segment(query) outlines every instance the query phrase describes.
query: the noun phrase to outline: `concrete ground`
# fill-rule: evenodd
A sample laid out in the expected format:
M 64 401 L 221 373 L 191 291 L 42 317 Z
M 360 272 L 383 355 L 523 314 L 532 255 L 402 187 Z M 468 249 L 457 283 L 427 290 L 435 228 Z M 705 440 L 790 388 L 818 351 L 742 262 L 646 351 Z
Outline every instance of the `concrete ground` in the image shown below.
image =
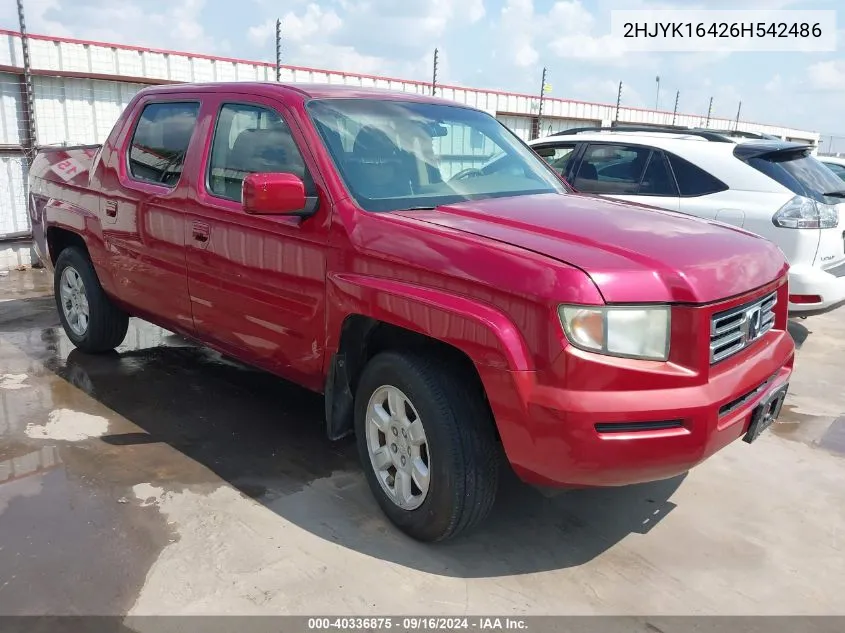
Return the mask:
M 621 489 L 577 491 L 550 499 L 508 478 L 491 517 L 481 529 L 457 541 L 431 547 L 408 540 L 384 520 L 367 489 L 350 442 L 331 444 L 321 434 L 322 399 L 273 377 L 243 368 L 136 319 L 123 346 L 113 355 L 89 357 L 74 350 L 59 327 L 47 272 L 35 270 L 0 276 L 0 614 L 178 614 L 182 613 L 337 614 L 845 614 L 845 420 L 845 311 L 792 323 L 791 330 L 801 346 L 789 397 L 781 421 L 752 446 L 738 441 L 682 478 Z

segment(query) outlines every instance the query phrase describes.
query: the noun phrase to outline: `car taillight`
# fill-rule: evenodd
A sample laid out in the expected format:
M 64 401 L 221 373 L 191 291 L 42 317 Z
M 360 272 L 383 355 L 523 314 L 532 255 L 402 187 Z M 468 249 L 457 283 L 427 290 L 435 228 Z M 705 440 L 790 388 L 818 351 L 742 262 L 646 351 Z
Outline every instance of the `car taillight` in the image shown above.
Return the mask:
M 773 215 L 772 221 L 775 225 L 784 228 L 811 228 L 815 229 L 824 228 L 833 228 L 838 227 L 839 215 L 835 206 L 818 202 L 803 196 L 795 196 Z

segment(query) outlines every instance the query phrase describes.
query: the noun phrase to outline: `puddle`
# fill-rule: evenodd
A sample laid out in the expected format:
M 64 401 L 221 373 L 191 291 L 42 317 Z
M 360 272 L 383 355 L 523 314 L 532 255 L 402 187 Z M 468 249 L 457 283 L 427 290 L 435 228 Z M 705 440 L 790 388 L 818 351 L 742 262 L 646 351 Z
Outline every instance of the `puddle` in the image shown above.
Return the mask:
M 49 446 L 34 448 L 23 445 L 4 445 L 1 453 L 12 456 L 0 462 L 0 612 L 7 615 L 78 614 L 119 614 L 125 612 L 140 591 L 149 569 L 161 550 L 173 540 L 173 531 L 156 509 L 117 502 L 105 489 L 72 472 L 61 447 Z
M 842 454 L 845 454 L 845 416 L 835 418 L 805 414 L 795 411 L 795 406 L 786 404 L 783 408 L 779 419 L 770 427 L 770 431 L 776 435 L 792 441 L 796 441 Z

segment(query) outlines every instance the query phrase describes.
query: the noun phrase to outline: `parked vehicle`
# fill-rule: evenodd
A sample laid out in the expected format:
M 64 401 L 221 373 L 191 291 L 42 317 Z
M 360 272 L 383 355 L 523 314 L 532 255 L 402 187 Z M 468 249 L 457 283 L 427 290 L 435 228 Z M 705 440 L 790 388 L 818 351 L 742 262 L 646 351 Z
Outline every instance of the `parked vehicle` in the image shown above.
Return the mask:
M 822 156 L 817 159 L 832 171 L 836 176 L 845 181 L 845 158 L 826 156 Z
M 529 144 L 579 191 L 633 201 L 742 227 L 776 243 L 789 260 L 789 313 L 803 317 L 832 310 L 845 303 L 845 233 L 839 219 L 845 204 L 845 185 L 811 155 L 812 146 L 790 143 L 755 134 L 706 130 L 653 129 L 629 126 L 615 128 L 572 130 L 535 140 Z M 506 166 L 497 162 L 483 167 L 486 174 Z
M 146 88 L 133 99 L 101 148 L 65 148 L 40 151 L 30 170 L 30 207 L 39 256 L 54 270 L 57 308 L 68 339 L 85 353 L 105 352 L 122 343 L 130 314 L 190 337 L 236 359 L 325 394 L 325 433 L 333 440 L 354 432 L 368 484 L 388 518 L 414 538 L 430 541 L 449 538 L 480 522 L 493 504 L 503 457 L 528 484 L 563 486 L 613 486 L 665 478 L 684 472 L 740 437 L 751 443 L 778 415 L 791 374 L 795 346 L 786 331 L 787 263 L 775 245 L 740 229 L 617 202 L 572 194 L 551 168 L 490 114 L 427 96 L 336 86 L 234 83 Z M 510 169 L 486 176 L 477 167 L 500 153 Z

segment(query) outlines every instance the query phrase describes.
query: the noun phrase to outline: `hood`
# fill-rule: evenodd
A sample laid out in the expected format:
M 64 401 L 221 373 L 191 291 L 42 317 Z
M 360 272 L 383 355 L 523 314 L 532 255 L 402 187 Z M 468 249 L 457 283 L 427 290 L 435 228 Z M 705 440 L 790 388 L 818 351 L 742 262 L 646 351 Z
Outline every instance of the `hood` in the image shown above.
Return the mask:
M 545 255 L 581 269 L 588 274 L 608 303 L 651 302 L 708 303 L 750 291 L 776 279 L 789 269 L 784 256 L 774 244 L 739 228 L 649 207 L 578 194 L 543 194 L 472 201 L 425 210 L 399 211 L 398 215 L 503 242 Z

